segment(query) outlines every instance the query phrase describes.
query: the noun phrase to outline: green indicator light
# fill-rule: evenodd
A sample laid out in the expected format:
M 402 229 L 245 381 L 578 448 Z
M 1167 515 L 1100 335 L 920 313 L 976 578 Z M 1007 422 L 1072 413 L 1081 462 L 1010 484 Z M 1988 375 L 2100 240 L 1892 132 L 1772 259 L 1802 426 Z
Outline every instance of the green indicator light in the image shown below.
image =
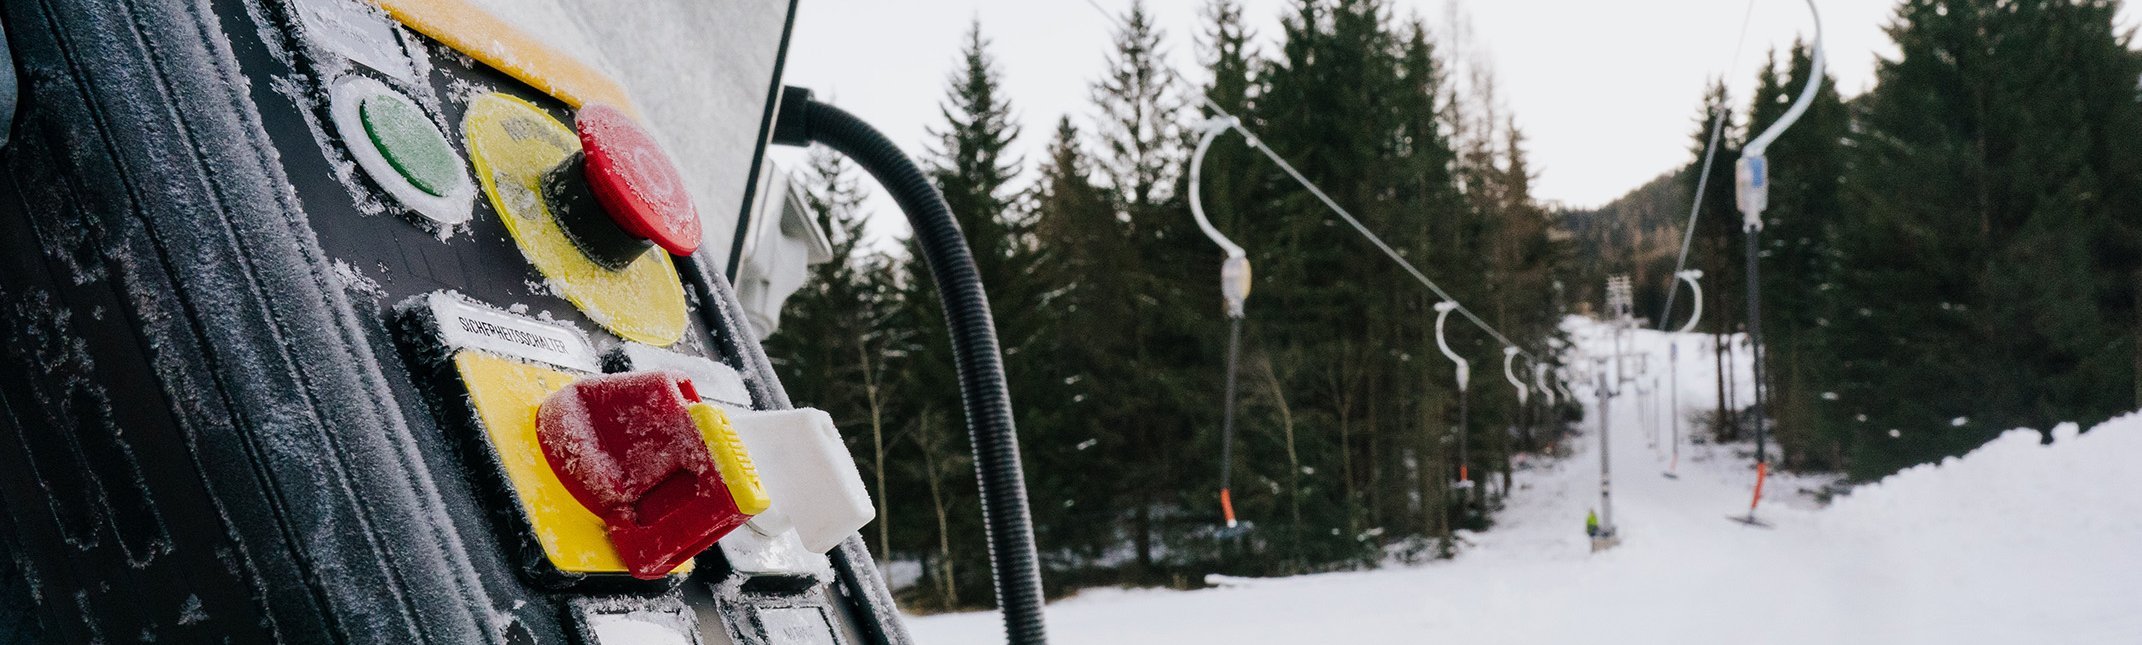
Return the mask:
M 364 98 L 360 105 L 360 115 L 363 126 L 371 141 L 390 165 L 415 187 L 434 196 L 444 196 L 455 189 L 466 177 L 461 171 L 462 162 L 445 137 L 420 109 L 402 97 L 388 94 L 376 94 Z

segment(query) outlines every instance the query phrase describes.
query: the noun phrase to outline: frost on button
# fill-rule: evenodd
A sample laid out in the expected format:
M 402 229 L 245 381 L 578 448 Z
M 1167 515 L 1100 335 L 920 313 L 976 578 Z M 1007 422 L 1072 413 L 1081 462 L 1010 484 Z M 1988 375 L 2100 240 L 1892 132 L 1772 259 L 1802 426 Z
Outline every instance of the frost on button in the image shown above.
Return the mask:
M 546 399 L 539 409 L 538 436 L 569 489 L 595 507 L 633 517 L 638 511 L 635 503 L 682 470 L 698 476 L 712 468 L 711 460 L 685 408 L 687 401 L 676 384 L 685 378 L 676 372 L 639 372 L 584 378 Z M 644 523 L 658 518 L 634 518 Z

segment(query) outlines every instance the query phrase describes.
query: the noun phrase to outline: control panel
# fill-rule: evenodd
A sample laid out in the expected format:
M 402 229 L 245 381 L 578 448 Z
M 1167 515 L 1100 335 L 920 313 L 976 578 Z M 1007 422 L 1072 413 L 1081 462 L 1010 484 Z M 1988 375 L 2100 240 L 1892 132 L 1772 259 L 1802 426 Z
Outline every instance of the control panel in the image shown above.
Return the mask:
M 0 466 L 7 551 L 19 554 L 51 639 L 581 643 L 898 643 L 906 638 L 857 533 L 876 513 L 837 429 L 824 411 L 791 408 L 751 333 L 753 324 L 722 272 L 745 235 L 824 246 L 822 234 L 782 222 L 786 237 L 733 223 L 788 194 L 763 195 L 762 144 L 679 155 L 675 127 L 707 128 L 763 143 L 784 40 L 790 2 L 650 2 L 648 9 L 756 20 L 700 26 L 752 30 L 710 82 L 751 83 L 761 105 L 679 120 L 675 104 L 646 105 L 606 66 L 473 0 L 160 0 L 81 10 L 10 8 L 8 25 L 39 24 L 18 49 L 36 78 L 24 96 L 30 123 L 64 124 L 6 151 L 18 179 L 0 214 L 12 264 L 0 268 L 0 327 L 10 335 Z M 194 140 L 157 167 L 129 156 L 132 140 Z M 129 111 L 123 90 L 70 97 L 66 78 L 145 93 L 146 108 Z M 125 43 L 107 63 L 79 58 L 104 41 Z M 275 235 L 251 231 L 262 217 L 279 224 Z M 75 148 L 106 161 L 61 161 Z M 67 483 L 95 494 L 68 498 Z

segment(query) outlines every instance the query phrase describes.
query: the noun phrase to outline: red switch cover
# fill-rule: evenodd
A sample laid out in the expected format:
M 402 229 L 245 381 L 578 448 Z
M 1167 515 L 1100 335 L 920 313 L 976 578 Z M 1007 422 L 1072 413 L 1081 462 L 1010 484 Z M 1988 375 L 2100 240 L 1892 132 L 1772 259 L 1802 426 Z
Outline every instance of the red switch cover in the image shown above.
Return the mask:
M 623 111 L 603 105 L 584 105 L 575 116 L 575 125 L 583 145 L 586 178 L 591 191 L 620 229 L 635 237 L 649 240 L 674 255 L 689 256 L 699 247 L 702 233 L 699 218 L 680 171 L 649 132 Z
M 630 572 L 637 579 L 659 579 L 750 519 L 730 492 L 688 407 L 699 400 L 690 381 L 678 372 L 648 371 L 581 378 L 543 400 L 538 411 L 537 438 L 547 461 L 572 496 L 605 522 L 608 536 Z

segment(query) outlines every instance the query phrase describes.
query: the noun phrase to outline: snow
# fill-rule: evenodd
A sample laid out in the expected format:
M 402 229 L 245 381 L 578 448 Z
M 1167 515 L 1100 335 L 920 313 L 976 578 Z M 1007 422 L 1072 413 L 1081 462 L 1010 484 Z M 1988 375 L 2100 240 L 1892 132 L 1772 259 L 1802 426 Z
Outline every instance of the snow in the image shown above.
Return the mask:
M 681 170 L 690 197 L 700 210 L 703 239 L 716 242 L 713 256 L 725 264 L 728 241 L 734 237 L 745 187 L 755 179 L 750 173 L 752 156 L 738 153 L 756 147 L 764 135 L 755 127 L 732 127 L 740 123 L 756 124 L 764 111 L 774 67 L 773 55 L 784 32 L 785 4 L 774 0 L 661 0 L 620 3 L 565 0 L 476 0 L 477 4 L 620 83 L 635 101 L 647 128 Z
M 1463 537 L 1470 544 L 1453 560 L 1412 567 L 1271 579 L 1222 578 L 1220 588 L 1195 591 L 1095 590 L 1049 606 L 1049 633 L 1055 643 L 1177 642 L 1276 643 L 1323 642 L 1676 643 L 2142 643 L 2142 496 L 2142 414 L 2118 418 L 2080 434 L 2072 424 L 2057 428 L 2048 447 L 2035 430 L 2013 430 L 1969 455 L 1904 471 L 1820 506 L 1807 492 L 1830 482 L 1824 478 L 1777 475 L 1767 483 L 1760 514 L 1774 529 L 1753 528 L 1724 519 L 1747 511 L 1753 479 L 1745 446 L 1683 445 L 1679 480 L 1663 478 L 1670 438 L 1651 448 L 1633 387 L 1610 405 L 1616 520 L 1623 544 L 1593 555 L 1582 532 L 1583 518 L 1598 498 L 1597 420 L 1589 418 L 1570 458 L 1525 469 L 1496 529 Z M 1662 367 L 1668 340 L 1683 343 L 1680 403 L 1685 414 L 1711 408 L 1716 385 L 1707 339 L 1638 331 L 1629 346 Z M 994 612 L 910 618 L 918 643 L 1000 643 L 1002 629 Z M 1607 354 L 1613 346 L 1594 323 L 1570 322 L 1579 350 Z M 1598 403 L 1589 383 L 1571 387 L 1595 411 Z

